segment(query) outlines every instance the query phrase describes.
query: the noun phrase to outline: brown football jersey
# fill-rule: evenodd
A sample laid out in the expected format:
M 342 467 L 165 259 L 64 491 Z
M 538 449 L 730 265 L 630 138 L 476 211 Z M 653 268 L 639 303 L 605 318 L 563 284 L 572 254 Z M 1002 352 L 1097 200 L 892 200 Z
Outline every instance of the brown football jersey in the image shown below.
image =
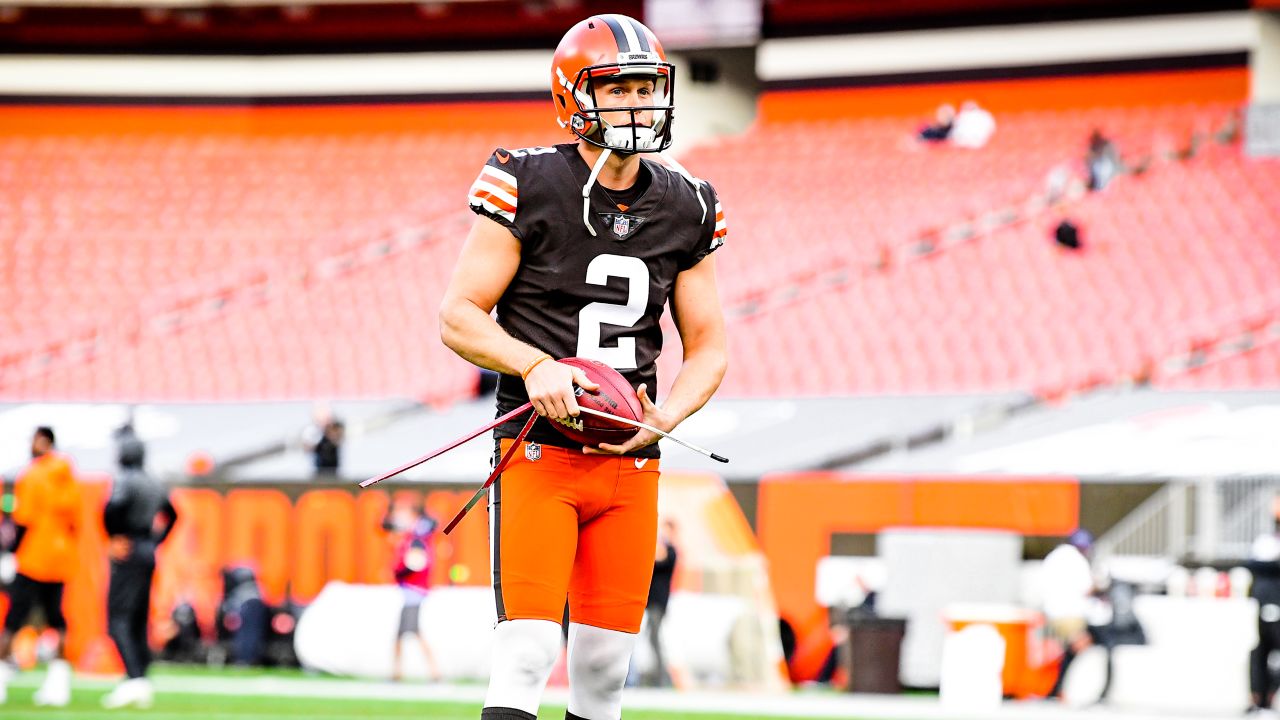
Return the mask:
M 510 335 L 557 358 L 576 356 L 598 360 L 616 369 L 635 387 L 644 382 L 652 399 L 656 398 L 656 360 L 662 348 L 661 314 L 674 291 L 675 278 L 722 244 L 727 230 L 715 190 L 703 180 L 696 186 L 667 165 L 641 157 L 647 188 L 631 202 L 619 204 L 626 192 L 609 191 L 596 183 L 591 187 L 589 217 L 595 236 L 584 226 L 582 192 L 591 170 L 573 143 L 554 146 L 494 151 L 471 188 L 468 201 L 472 210 L 505 226 L 521 243 L 521 265 L 497 305 L 497 322 Z M 521 377 L 502 375 L 498 384 L 498 413 L 505 413 L 529 400 Z M 530 440 L 551 445 L 576 447 L 547 422 L 539 421 L 529 435 Z M 497 438 L 514 438 L 523 422 L 513 420 L 494 431 Z M 657 444 L 636 451 L 636 457 L 658 457 Z

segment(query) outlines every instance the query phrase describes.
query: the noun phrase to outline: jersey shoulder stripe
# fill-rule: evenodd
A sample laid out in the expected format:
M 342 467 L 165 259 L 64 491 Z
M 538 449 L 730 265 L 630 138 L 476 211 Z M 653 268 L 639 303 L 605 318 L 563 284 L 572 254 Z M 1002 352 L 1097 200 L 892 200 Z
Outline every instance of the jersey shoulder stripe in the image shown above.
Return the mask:
M 514 223 L 518 205 L 518 182 L 515 175 L 502 169 L 486 164 L 470 188 L 467 202 L 475 209 L 481 209 L 505 219 L 509 223 Z

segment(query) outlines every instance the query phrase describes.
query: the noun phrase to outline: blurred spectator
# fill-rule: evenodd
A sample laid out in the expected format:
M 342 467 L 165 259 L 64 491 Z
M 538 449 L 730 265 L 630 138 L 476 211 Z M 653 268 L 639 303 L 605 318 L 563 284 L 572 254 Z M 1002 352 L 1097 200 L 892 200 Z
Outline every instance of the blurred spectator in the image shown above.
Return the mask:
M 1089 138 L 1085 161 L 1088 179 L 1087 184 L 1088 189 L 1092 191 L 1102 191 L 1123 169 L 1119 152 L 1113 141 L 1105 137 L 1099 129 L 1094 129 Z
M 104 527 L 109 537 L 111 571 L 108 595 L 108 633 L 116 645 L 126 669 L 127 679 L 101 700 L 104 707 L 117 708 L 129 706 L 149 707 L 153 700 L 153 690 L 146 676 L 151 659 L 148 637 L 148 622 L 156 549 L 169 535 L 177 518 L 168 490 L 144 471 L 145 446 L 128 425 L 118 435 L 118 460 L 121 471 L 115 481 L 103 513 Z
M 420 623 L 421 607 L 431 587 L 430 575 L 434 564 L 434 553 L 431 540 L 438 523 L 423 511 L 420 505 L 412 503 L 393 510 L 383 524 L 399 535 L 393 573 L 404 600 L 394 644 L 392 679 L 397 682 L 402 676 L 402 645 L 406 634 L 415 637 L 421 649 L 432 680 L 438 680 L 440 676 L 438 664 L 421 630 Z
M 13 635 L 25 625 L 32 610 L 38 606 L 42 611 L 46 623 L 57 635 L 56 658 L 50 662 L 45 679 L 33 698 L 36 705 L 65 707 L 70 701 L 71 667 L 65 658 L 66 622 L 62 609 L 64 584 L 75 572 L 81 498 L 70 463 L 57 451 L 54 431 L 48 427 L 38 427 L 31 441 L 32 462 L 17 480 L 12 518 L 15 526 L 16 575 L 8 590 L 10 603 L 0 640 L 0 704 L 7 700 L 7 683 L 13 671 L 6 662 L 11 657 Z
M 1086 617 L 1094 587 L 1093 575 L 1088 555 L 1092 551 L 1093 537 L 1087 530 L 1079 529 L 1071 534 L 1065 543 L 1059 545 L 1045 558 L 1041 571 L 1041 594 L 1048 628 L 1052 636 L 1063 644 L 1063 655 L 1056 681 L 1050 693 L 1050 697 L 1060 697 L 1064 678 L 1070 664 L 1078 654 L 1091 644 Z
M 957 147 L 978 148 L 985 146 L 995 131 L 996 123 L 991 113 L 980 107 L 975 101 L 967 101 L 962 104 L 960 112 L 956 115 L 950 134 L 950 142 Z
M 218 608 L 218 640 L 228 645 L 230 661 L 237 665 L 252 666 L 261 664 L 267 637 L 269 613 L 262 596 L 255 572 L 250 566 L 238 565 L 224 568 L 222 573 L 224 590 L 223 600 Z
M 655 547 L 655 563 L 646 606 L 646 639 L 653 651 L 654 665 L 651 671 L 642 675 L 640 681 L 642 685 L 658 687 L 663 686 L 670 686 L 671 682 L 661 648 L 660 633 L 670 596 L 671 587 L 678 556 L 674 541 L 676 530 L 674 521 L 668 518 L 661 521 Z
M 304 430 L 302 441 L 307 450 L 312 453 L 316 476 L 332 476 L 338 473 L 341 463 L 341 448 L 345 438 L 345 426 L 342 420 L 334 416 L 327 407 L 317 406 L 313 413 L 313 423 Z
M 1254 577 L 1249 596 L 1256 600 L 1259 608 L 1258 627 L 1258 644 L 1250 653 L 1250 687 L 1253 708 L 1258 711 L 1270 710 L 1273 706 L 1277 689 L 1277 680 L 1271 669 L 1270 658 L 1275 651 L 1280 650 L 1280 536 L 1274 531 L 1259 536 L 1253 543 L 1246 567 Z
M 1104 701 L 1109 691 L 1113 675 L 1113 658 L 1114 648 L 1121 645 L 1146 645 L 1146 634 L 1138 620 L 1133 607 L 1137 589 L 1131 582 L 1112 582 L 1104 595 L 1105 600 L 1110 609 L 1110 620 L 1104 624 L 1090 625 L 1088 630 L 1092 643 L 1105 649 L 1107 658 L 1105 680 L 1098 701 Z
M 1063 248 L 1074 251 L 1082 250 L 1083 247 L 1078 226 L 1068 218 L 1064 218 L 1055 226 L 1054 233 L 1054 238 L 1057 244 Z
M 314 457 L 314 463 L 317 474 L 325 474 L 336 475 L 340 467 L 341 461 L 341 447 L 345 437 L 345 425 L 341 420 L 336 418 L 329 421 L 324 427 L 320 438 L 313 449 Z
M 918 138 L 923 141 L 930 142 L 941 142 L 948 139 L 952 131 L 956 115 L 955 107 L 950 104 L 941 104 L 935 112 L 935 122 L 924 126 L 918 131 Z
M 183 599 L 175 604 L 170 616 L 170 624 L 166 627 L 162 626 L 162 636 L 166 637 L 161 653 L 161 659 L 170 662 L 190 663 L 205 662 L 207 654 L 195 609 L 189 600 Z

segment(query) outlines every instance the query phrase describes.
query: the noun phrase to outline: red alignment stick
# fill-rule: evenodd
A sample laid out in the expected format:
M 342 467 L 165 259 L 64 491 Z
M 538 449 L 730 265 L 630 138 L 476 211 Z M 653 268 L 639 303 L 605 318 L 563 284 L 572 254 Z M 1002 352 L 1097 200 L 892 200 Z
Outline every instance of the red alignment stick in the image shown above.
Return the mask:
M 486 481 L 447 525 L 442 532 L 447 535 L 461 520 L 479 500 L 500 474 L 514 454 L 539 416 L 535 412 L 530 417 L 507 450 L 496 465 Z
M 531 403 L 527 403 L 472 432 L 426 455 L 378 476 L 362 481 L 359 486 L 365 488 L 381 481 L 395 476 L 453 449 L 466 442 L 531 409 Z

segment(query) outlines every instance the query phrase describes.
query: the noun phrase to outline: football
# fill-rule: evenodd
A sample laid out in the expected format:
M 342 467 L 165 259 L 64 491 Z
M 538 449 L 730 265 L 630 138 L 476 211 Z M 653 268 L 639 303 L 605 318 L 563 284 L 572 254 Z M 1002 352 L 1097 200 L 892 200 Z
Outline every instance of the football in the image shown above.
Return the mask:
M 635 390 L 623 376 L 612 368 L 598 361 L 575 357 L 569 357 L 558 361 L 581 369 L 588 378 L 599 385 L 599 390 L 593 393 L 580 388 L 575 388 L 576 400 L 579 406 L 634 420 L 643 420 L 643 411 Z M 596 416 L 582 414 L 568 422 L 552 422 L 553 427 L 572 440 L 594 448 L 601 443 L 622 444 L 639 432 L 635 427 Z

